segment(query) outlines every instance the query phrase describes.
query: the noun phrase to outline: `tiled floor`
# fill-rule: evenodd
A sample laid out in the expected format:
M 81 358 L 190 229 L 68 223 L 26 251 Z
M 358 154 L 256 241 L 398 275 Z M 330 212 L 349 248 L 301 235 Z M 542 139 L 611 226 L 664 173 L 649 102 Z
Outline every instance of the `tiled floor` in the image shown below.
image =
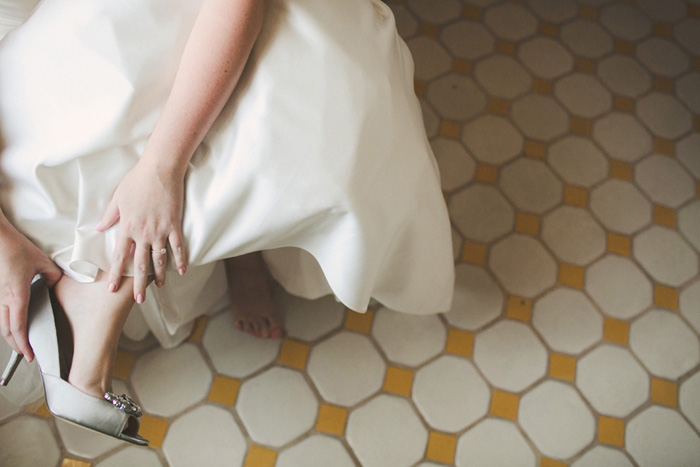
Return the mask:
M 172 465 L 387 466 L 455 464 L 461 466 L 700 466 L 700 154 L 700 2 L 676 0 L 520 0 L 405 0 L 392 2 L 399 29 L 416 58 L 416 91 L 422 101 L 427 128 L 442 172 L 443 186 L 453 223 L 457 289 L 452 312 L 441 316 L 409 317 L 379 307 L 362 314 L 348 312 L 330 298 L 309 302 L 281 294 L 278 301 L 286 313 L 287 339 L 260 341 L 235 331 L 226 313 L 201 319 L 188 343 L 169 351 L 145 344 L 120 353 L 116 386 L 134 395 L 146 409 L 142 432 L 152 443 L 150 449 L 131 447 L 36 414 L 2 409 L 0 465 Z

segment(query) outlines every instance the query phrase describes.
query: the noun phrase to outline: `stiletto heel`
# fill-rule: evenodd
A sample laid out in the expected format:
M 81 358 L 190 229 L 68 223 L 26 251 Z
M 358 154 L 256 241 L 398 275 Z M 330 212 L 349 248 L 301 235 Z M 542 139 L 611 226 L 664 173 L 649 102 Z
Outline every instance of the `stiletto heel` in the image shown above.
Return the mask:
M 57 331 L 57 318 L 63 318 L 58 324 L 65 320 L 59 305 L 55 301 L 56 311 L 52 306 L 52 301 L 47 287 L 43 280 L 39 279 L 32 284 L 28 315 L 29 340 L 35 355 L 42 377 L 47 408 L 55 416 L 75 424 L 139 445 L 148 445 L 148 441 L 137 434 L 142 413 L 140 408 L 132 399 L 125 395 L 118 396 L 107 392 L 102 399 L 86 394 L 66 381 L 70 370 L 70 354 L 72 345 L 70 335 L 62 336 Z
M 13 350 L 8 363 L 0 378 L 0 386 L 7 386 L 23 357 L 23 355 L 18 353 Z

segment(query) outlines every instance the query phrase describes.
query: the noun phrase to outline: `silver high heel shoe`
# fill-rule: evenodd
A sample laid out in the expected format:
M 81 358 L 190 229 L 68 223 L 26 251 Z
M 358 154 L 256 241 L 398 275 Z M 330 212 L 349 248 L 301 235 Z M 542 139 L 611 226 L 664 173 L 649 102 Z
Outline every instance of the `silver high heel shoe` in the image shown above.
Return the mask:
M 29 340 L 39 366 L 43 382 L 47 408 L 54 416 L 75 424 L 139 445 L 148 445 L 148 440 L 138 435 L 139 419 L 142 414 L 140 407 L 128 396 L 106 393 L 102 399 L 86 394 L 68 383 L 67 378 L 69 373 L 72 350 L 72 342 L 68 345 L 61 340 L 57 331 L 58 316 L 54 316 L 52 302 L 47 286 L 41 278 L 32 283 L 28 315 Z M 13 351 L 8 364 L 0 379 L 0 385 L 7 385 L 23 357 Z

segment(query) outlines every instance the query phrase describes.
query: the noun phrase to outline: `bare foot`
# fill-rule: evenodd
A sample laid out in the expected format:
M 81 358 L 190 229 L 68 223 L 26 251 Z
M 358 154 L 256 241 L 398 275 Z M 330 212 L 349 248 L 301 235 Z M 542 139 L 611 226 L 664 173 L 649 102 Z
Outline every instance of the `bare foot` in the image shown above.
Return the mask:
M 273 338 L 280 338 L 283 334 L 283 325 L 277 313 L 271 294 L 271 288 L 267 278 L 266 268 L 260 252 L 255 252 L 237 257 L 227 259 L 225 263 L 228 277 L 230 296 L 232 304 L 231 311 L 235 327 L 256 337 Z

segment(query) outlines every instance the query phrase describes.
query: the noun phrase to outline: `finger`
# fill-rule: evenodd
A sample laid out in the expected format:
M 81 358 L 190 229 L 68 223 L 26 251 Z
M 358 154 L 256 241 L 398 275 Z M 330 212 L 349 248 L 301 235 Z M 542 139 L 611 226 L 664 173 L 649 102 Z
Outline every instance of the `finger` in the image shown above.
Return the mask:
M 180 275 L 182 275 L 186 272 L 187 266 L 185 251 L 182 239 L 182 235 L 180 231 L 174 231 L 170 234 L 168 239 L 172 250 L 175 261 L 176 267 Z
M 108 289 L 110 292 L 114 292 L 118 289 L 121 277 L 122 277 L 126 262 L 130 254 L 133 242 L 133 240 L 125 236 L 120 236 L 117 241 L 114 251 L 110 271 L 108 275 Z
M 116 200 L 112 198 L 105 211 L 101 220 L 94 229 L 97 231 L 102 232 L 109 228 L 119 219 L 120 215 L 118 207 Z
M 42 276 L 46 282 L 49 288 L 53 287 L 63 275 L 62 270 L 52 261 L 46 256 L 44 261 L 41 265 L 38 271 Z
M 21 354 L 30 362 L 33 360 L 33 353 L 28 340 L 27 327 L 27 309 L 29 297 L 29 287 L 16 290 L 14 303 L 11 304 L 10 311 L 10 329 L 14 340 Z
M 142 303 L 145 299 L 145 294 L 148 277 L 148 267 L 150 263 L 150 245 L 142 244 L 136 244 L 134 255 L 134 298 L 137 303 Z
M 21 352 L 14 339 L 10 328 L 9 309 L 5 304 L 0 307 L 0 332 L 2 336 L 10 346 L 14 350 L 19 353 Z
M 167 250 L 165 246 L 166 241 L 162 241 L 155 245 L 154 245 L 151 252 L 154 269 L 155 280 L 157 287 L 161 287 L 165 282 L 167 258 Z

